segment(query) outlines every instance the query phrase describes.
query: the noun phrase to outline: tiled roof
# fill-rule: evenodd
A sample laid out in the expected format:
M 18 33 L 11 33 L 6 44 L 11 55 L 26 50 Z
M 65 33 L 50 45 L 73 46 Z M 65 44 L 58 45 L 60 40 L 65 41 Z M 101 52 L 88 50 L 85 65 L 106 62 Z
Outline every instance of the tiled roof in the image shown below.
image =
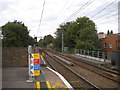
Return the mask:
M 115 39 L 116 40 L 120 39 L 120 35 L 118 34 L 109 34 L 109 36 L 108 34 L 106 38 L 110 37 L 111 38 Z

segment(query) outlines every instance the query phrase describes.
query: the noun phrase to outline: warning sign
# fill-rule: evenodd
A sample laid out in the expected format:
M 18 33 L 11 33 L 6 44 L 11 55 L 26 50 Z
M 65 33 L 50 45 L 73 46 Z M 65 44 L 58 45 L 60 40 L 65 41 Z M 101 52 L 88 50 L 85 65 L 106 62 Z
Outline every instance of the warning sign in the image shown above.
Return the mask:
M 37 54 L 31 54 L 30 59 L 30 75 L 33 76 L 39 76 L 40 74 L 40 55 L 36 53 Z
M 40 59 L 34 59 L 34 65 L 39 65 L 40 63 Z
M 40 59 L 40 55 L 38 54 L 34 54 L 34 59 Z
M 34 70 L 34 76 L 39 76 L 40 74 L 40 70 Z
M 34 65 L 34 70 L 40 70 L 40 65 Z

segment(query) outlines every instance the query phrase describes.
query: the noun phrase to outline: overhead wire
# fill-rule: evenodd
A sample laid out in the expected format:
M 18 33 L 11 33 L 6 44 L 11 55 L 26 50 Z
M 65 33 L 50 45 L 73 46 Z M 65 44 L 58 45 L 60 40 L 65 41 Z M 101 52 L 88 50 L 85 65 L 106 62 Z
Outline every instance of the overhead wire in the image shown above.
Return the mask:
M 40 19 L 40 22 L 38 28 L 37 35 L 38 35 L 40 30 L 42 19 L 44 11 L 45 4 L 45 0 L 44 1 L 42 11 Z
M 93 18 L 94 17 L 103 11 L 114 3 L 115 3 L 116 0 L 113 1 L 113 2 L 109 4 L 104 8 L 97 13 L 90 18 Z M 70 18 L 76 15 L 78 13 L 76 12 L 80 13 L 77 11 L 74 13 L 64 21 L 64 22 L 68 20 Z M 110 18 L 114 16 L 118 15 L 118 13 L 116 13 L 112 15 L 105 18 Z M 106 15 L 108 15 L 108 13 L 113 12 L 119 9 L 114 9 L 116 10 L 113 10 L 105 14 L 104 13 L 104 17 Z M 99 19 L 103 17 L 101 17 L 96 18 Z
M 65 12 L 65 8 L 67 8 L 72 5 L 74 0 L 71 0 L 73 1 L 69 3 L 67 7 L 67 2 L 69 1 L 67 1 L 59 13 L 57 17 L 57 18 L 55 23 L 59 23 L 59 21 L 56 21 L 59 20 L 60 16 L 63 16 L 61 15 Z M 50 30 L 56 26 L 54 25 L 52 25 L 52 28 Z M 61 11 L 62 11 L 62 12 L 61 13 Z
M 119 11 L 118 7 L 117 9 L 112 10 L 98 17 L 92 20 L 97 20 L 97 22 L 100 21 L 100 22 L 104 20 L 106 20 L 102 18 L 109 18 L 110 18 L 114 16 L 117 16 L 119 14 L 117 13 L 113 13 L 116 12 L 118 10 Z M 114 2 L 115 2 L 115 1 L 114 0 Z M 110 4 L 109 3 L 109 5 L 110 5 Z M 111 14 L 112 14 L 112 15 L 111 16 Z M 107 16 L 108 17 L 106 17 L 106 16 Z M 108 20 L 109 19 L 107 19 L 107 20 Z
M 111 13 L 112 11 L 112 13 L 118 10 L 119 9 L 115 9 L 115 10 L 110 11 L 94 19 L 94 20 L 98 20 L 102 18 L 104 18 L 106 16 L 111 15 L 108 13 Z M 117 12 L 117 14 L 118 14 L 118 13 Z M 104 16 L 104 17 L 103 17 L 103 16 Z
M 67 1 L 61 10 L 58 14 L 57 19 L 58 21 L 58 18 L 66 11 L 64 11 L 68 3 L 68 0 Z M 73 1 L 67 6 L 71 6 L 71 3 L 72 5 L 74 0 Z
M 98 5 L 96 3 L 94 4 L 89 8 L 85 11 L 88 12 L 92 7 L 93 9 L 95 5 Z M 88 13 L 84 16 L 89 16 L 90 13 Z M 100 1 L 102 2 L 103 0 Z M 98 3 L 98 2 L 97 1 L 97 3 Z
M 59 12 L 57 16 L 57 18 L 55 22 L 55 23 L 59 22 L 57 21 L 59 18 L 65 11 L 66 5 L 67 7 L 70 6 L 74 0 L 72 0 L 72 2 L 67 6 L 68 2 L 69 1 L 67 1 Z M 53 26 L 54 26 L 54 25 L 53 24 Z
M 107 19 L 99 20 L 99 22 L 104 21 L 102 20 L 107 20 L 108 22 L 108 17 L 109 18 L 113 18 L 113 16 L 118 16 L 120 13 L 118 12 L 116 13 L 106 17 L 102 17 L 105 18 L 107 18 Z M 119 9 L 118 8 L 118 10 L 119 10 Z
M 61 23 L 63 23 L 74 16 L 78 13 L 83 10 L 88 6 L 94 2 L 96 0 L 94 0 L 91 2 L 90 3 L 91 0 L 90 0 L 87 2 L 82 6 L 78 9 L 66 19 Z M 81 11 L 81 9 L 82 9 L 82 10 Z
M 109 4 L 101 10 L 94 15 L 89 18 L 92 18 L 99 14 L 100 13 L 113 4 L 116 0 L 113 1 L 113 2 Z
M 88 6 L 95 1 L 96 0 L 94 0 L 91 2 L 90 3 L 91 0 L 90 0 L 87 2 L 77 10 L 66 19 L 62 22 L 64 22 L 68 20 L 77 14 L 81 11 L 83 10 Z M 87 6 L 87 4 L 88 4 L 88 5 Z
M 114 1 L 101 10 L 93 16 L 91 17 L 94 17 L 100 13 L 113 4 L 116 0 Z M 119 9 L 114 9 L 116 10 L 113 10 L 105 14 L 104 13 L 104 17 L 106 15 L 108 15 L 108 13 L 113 12 Z M 76 12 L 77 12 L 76 10 L 75 14 L 74 12 L 69 18 L 72 16 L 78 14 Z M 115 16 L 119 13 L 115 13 L 117 14 L 111 15 L 110 17 Z M 100 17 L 96 19 L 102 18 Z M 107 17 L 108 19 L 109 17 L 109 16 Z M 66 21 L 68 18 L 65 20 Z M 78 12 L 78 13 L 79 13 L 80 12 Z
M 118 15 L 118 13 L 114 13 L 115 11 L 119 9 L 116 9 L 110 11 L 92 20 L 99 20 L 95 22 L 99 22 L 97 24 L 105 24 L 106 22 L 108 22 L 108 18 L 112 18 Z M 96 16 L 117 1 L 116 0 L 111 3 L 108 5 L 107 6 L 97 13 L 95 15 L 92 16 L 93 19 Z M 114 22 L 114 24 L 116 24 L 114 21 L 116 21 L 116 18 L 114 18 L 114 21 L 110 22 L 113 23 Z M 105 19 L 102 19 L 102 18 L 105 18 Z M 111 16 L 110 14 L 112 14 Z M 112 12 L 112 13 L 111 13 Z M 109 16 L 108 16 L 109 15 Z M 107 17 L 106 16 L 107 16 Z M 100 19 L 100 20 L 99 19 Z M 102 19 L 102 20 L 101 19 Z M 111 19 L 110 19 L 111 20 Z
M 62 23 L 65 22 L 76 15 L 81 11 L 83 10 L 88 6 L 94 2 L 96 0 L 94 0 L 91 2 L 90 3 L 91 0 L 90 0 L 87 2 L 81 7 L 69 16 L 69 17 L 65 19 Z M 113 2 L 109 4 L 101 10 L 91 17 L 92 19 L 94 17 L 100 13 L 113 4 L 116 0 L 113 1 Z M 117 14 L 113 15 L 114 16 Z M 114 10 L 113 9 L 113 11 L 114 11 Z M 100 18 L 101 18 L 101 17 L 100 16 Z M 98 19 L 98 18 L 97 17 L 97 19 Z

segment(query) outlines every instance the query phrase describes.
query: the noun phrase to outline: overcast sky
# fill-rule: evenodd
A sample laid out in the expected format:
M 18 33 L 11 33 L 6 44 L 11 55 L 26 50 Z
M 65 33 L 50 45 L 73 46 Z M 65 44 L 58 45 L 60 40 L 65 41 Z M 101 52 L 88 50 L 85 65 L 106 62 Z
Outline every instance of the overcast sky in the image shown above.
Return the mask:
M 56 28 L 58 28 L 60 24 L 65 22 L 68 21 L 72 21 L 76 19 L 78 17 L 86 16 L 88 17 L 95 22 L 98 32 L 107 32 L 107 30 L 113 30 L 114 33 L 118 33 L 118 4 L 119 0 L 45 0 L 45 3 L 43 16 L 41 24 L 40 29 L 39 28 L 40 19 L 43 7 L 44 0 L 0 0 L 0 26 L 5 25 L 8 21 L 12 21 L 16 20 L 24 22 L 24 23 L 28 28 L 30 31 L 30 35 L 33 36 L 35 35 L 39 37 L 44 36 L 50 34 L 54 35 Z M 73 16 L 67 20 L 66 19 L 79 9 L 80 8 L 82 9 L 78 11 L 76 15 Z M 82 8 L 81 8 L 83 5 L 85 4 L 87 5 Z M 110 5 L 113 1 L 114 3 Z M 108 6 L 107 8 L 105 7 Z M 101 11 L 102 10 L 104 11 Z M 100 14 L 97 14 L 98 13 Z

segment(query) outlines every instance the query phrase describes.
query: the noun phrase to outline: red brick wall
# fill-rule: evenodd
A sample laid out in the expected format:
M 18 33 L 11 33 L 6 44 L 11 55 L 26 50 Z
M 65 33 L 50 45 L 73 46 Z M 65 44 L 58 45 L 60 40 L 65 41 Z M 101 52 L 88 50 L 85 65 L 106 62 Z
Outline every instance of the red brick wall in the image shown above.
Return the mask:
M 102 41 L 102 45 L 103 51 L 108 52 L 115 51 L 120 51 L 120 50 L 118 50 L 118 45 L 119 43 L 120 46 L 120 42 L 118 43 L 118 39 L 117 37 L 116 39 L 111 36 L 113 35 L 110 35 L 108 36 Z M 104 46 L 105 42 L 107 45 L 107 47 L 105 49 Z M 109 47 L 110 42 L 112 44 L 112 48 Z

